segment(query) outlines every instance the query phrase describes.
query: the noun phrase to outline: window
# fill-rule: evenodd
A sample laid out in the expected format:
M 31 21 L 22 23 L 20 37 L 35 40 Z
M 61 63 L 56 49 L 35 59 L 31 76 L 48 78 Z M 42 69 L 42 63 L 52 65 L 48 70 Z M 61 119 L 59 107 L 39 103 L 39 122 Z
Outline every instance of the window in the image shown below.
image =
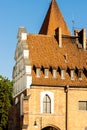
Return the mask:
M 45 78 L 48 78 L 48 69 L 46 69 L 44 70 Z
M 79 70 L 78 72 L 78 76 L 79 80 L 82 80 L 82 70 Z
M 61 70 L 61 79 L 65 79 L 65 70 Z
M 49 91 L 44 91 L 44 92 L 41 92 L 41 94 L 40 94 L 40 111 L 42 113 L 48 112 L 47 110 L 49 110 L 49 113 L 52 113 L 53 114 L 54 113 L 54 93 Z M 49 109 L 45 109 L 49 107 Z M 50 102 L 48 103 L 48 102 Z M 47 102 L 47 103 L 46 103 Z M 48 105 L 49 104 L 49 105 Z
M 87 101 L 79 101 L 79 110 L 87 110 Z
M 56 78 L 57 70 L 55 69 L 53 69 L 53 78 Z
M 51 101 L 50 97 L 46 94 L 44 97 L 43 102 L 43 112 L 46 113 L 51 113 Z
M 71 72 L 71 80 L 74 80 L 74 70 L 71 70 L 70 74 Z
M 36 77 L 38 77 L 39 79 L 40 75 L 40 68 L 36 68 Z

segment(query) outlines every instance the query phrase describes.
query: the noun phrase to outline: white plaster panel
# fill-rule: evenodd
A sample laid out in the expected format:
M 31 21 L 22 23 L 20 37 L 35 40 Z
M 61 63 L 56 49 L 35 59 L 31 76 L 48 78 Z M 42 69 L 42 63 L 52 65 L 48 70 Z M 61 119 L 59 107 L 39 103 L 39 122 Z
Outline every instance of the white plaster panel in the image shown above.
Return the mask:
M 30 88 L 30 86 L 32 83 L 32 76 L 27 76 L 26 79 L 27 84 L 26 82 L 26 88 Z
M 29 56 L 29 50 L 24 50 L 23 53 L 24 54 L 24 58 L 28 58 Z
M 54 93 L 53 92 L 45 91 L 46 92 L 41 92 L 40 99 L 41 99 L 40 102 L 40 108 L 42 114 L 43 112 L 43 99 L 46 94 L 50 97 L 51 101 L 51 113 L 54 113 Z
M 31 66 L 27 66 L 25 67 L 26 71 L 27 74 L 31 74 Z
M 27 40 L 27 33 L 22 33 L 21 36 L 21 40 Z

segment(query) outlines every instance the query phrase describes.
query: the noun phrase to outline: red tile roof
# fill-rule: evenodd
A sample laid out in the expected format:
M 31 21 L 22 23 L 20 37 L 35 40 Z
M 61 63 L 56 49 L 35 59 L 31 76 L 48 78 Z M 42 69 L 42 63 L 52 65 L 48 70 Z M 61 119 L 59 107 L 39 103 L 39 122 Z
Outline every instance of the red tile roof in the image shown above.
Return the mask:
M 63 36 L 62 41 L 63 47 L 61 48 L 59 48 L 58 43 L 54 36 L 46 35 L 47 36 L 43 35 L 40 35 L 28 34 L 28 40 L 29 48 L 30 58 L 31 64 L 36 66 L 39 67 L 44 66 L 46 68 L 47 66 L 47 68 L 51 66 L 57 68 L 58 66 L 62 68 L 66 68 L 68 67 L 72 69 L 76 67 L 80 69 L 81 67 L 81 69 L 85 67 L 86 69 L 87 67 L 87 61 L 86 63 L 87 52 L 82 50 L 83 49 L 78 49 L 77 45 L 75 41 L 75 38 L 73 41 L 71 37 L 65 38 Z

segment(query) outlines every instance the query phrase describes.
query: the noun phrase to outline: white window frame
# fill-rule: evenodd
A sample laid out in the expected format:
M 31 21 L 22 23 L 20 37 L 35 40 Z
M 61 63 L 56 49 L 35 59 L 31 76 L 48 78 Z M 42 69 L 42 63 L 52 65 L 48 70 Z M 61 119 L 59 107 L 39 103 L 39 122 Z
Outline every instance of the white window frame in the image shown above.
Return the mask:
M 40 94 L 40 112 L 43 113 L 43 100 L 45 95 L 48 95 L 50 98 L 51 99 L 51 113 L 50 114 L 53 114 L 54 113 L 54 93 L 53 92 L 49 92 L 49 91 L 41 92 L 41 94 Z M 49 113 L 48 114 L 49 114 Z
M 83 101 L 85 100 L 82 101 L 82 100 L 77 103 L 79 103 L 79 110 L 82 111 L 87 111 L 87 101 Z M 85 104 L 85 110 L 84 108 L 80 108 L 80 104 L 83 103 Z
M 55 78 L 56 80 L 57 76 L 57 70 L 55 69 L 53 69 L 53 78 Z
M 48 72 L 49 69 L 45 68 L 44 70 L 45 78 L 49 78 L 48 77 L 49 70 Z
M 73 76 L 75 76 L 74 69 L 70 70 L 71 81 L 72 79 L 73 81 L 75 77 Z
M 65 79 L 65 70 L 63 69 L 61 69 L 61 79 Z
M 40 75 L 40 68 L 36 68 L 36 77 L 38 77 L 39 79 Z

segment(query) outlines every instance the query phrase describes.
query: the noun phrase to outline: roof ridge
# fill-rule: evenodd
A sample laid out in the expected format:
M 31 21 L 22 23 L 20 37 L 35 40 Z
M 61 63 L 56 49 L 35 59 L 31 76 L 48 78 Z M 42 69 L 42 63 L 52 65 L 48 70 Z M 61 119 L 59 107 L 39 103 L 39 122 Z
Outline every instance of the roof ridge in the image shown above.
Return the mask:
M 29 33 L 28 35 L 36 36 L 47 37 L 54 37 L 54 35 L 50 35 L 38 34 L 40 35 L 36 34 L 31 34 Z

